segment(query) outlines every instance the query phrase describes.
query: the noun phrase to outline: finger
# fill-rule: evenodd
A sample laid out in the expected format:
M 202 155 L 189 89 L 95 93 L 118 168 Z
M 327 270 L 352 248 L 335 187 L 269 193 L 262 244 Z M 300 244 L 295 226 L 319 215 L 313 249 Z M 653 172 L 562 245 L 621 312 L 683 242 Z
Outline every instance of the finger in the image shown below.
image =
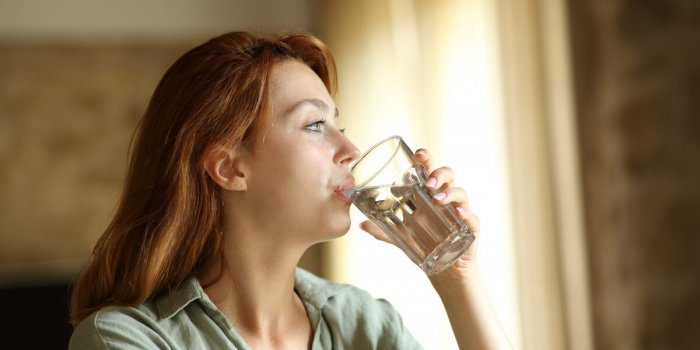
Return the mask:
M 470 210 L 469 209 L 468 200 L 468 196 L 466 192 L 462 188 L 454 187 L 450 187 L 442 190 L 432 195 L 432 199 L 435 204 L 444 205 L 450 204 L 456 207 L 460 207 L 466 211 Z
M 454 207 L 458 217 L 464 221 L 467 225 L 472 233 L 478 234 L 480 227 L 480 223 L 479 218 L 470 211 L 469 207 L 467 194 L 463 189 L 452 187 L 444 190 L 433 195 L 432 199 L 435 204 L 444 206 L 451 205 Z
M 454 186 L 454 173 L 452 169 L 448 167 L 442 167 L 433 171 L 429 176 L 425 183 L 425 186 L 431 189 L 435 189 L 446 188 Z
M 364 221 L 360 224 L 360 228 L 365 231 L 372 235 L 375 239 L 383 241 L 389 243 L 393 243 L 389 237 L 375 224 L 368 220 Z
M 459 218 L 464 221 L 467 226 L 472 234 L 476 237 L 478 237 L 480 232 L 480 219 L 472 211 L 466 210 L 461 207 L 457 207 L 456 210 Z
M 416 160 L 420 163 L 427 172 L 431 172 L 432 168 L 432 158 L 430 154 L 426 149 L 422 148 L 416 150 L 415 155 Z

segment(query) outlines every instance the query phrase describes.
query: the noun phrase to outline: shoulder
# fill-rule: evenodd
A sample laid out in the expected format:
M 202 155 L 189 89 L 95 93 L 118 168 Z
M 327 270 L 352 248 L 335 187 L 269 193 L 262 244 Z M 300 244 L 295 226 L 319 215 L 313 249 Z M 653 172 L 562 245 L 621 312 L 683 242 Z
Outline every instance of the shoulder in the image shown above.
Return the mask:
M 404 325 L 400 315 L 390 302 L 380 298 L 376 298 L 363 289 L 351 285 L 335 283 L 322 279 L 302 270 L 303 273 L 311 276 L 302 275 L 302 280 L 307 281 L 305 294 L 314 296 L 313 303 L 318 308 L 334 339 L 339 340 L 347 347 L 354 348 L 381 349 L 417 349 L 421 348 Z M 297 286 L 299 286 L 299 272 L 297 272 Z
M 346 317 L 350 317 L 372 319 L 379 321 L 385 319 L 393 319 L 400 318 L 398 314 L 391 304 L 385 300 L 375 298 L 366 291 L 353 285 L 337 283 L 326 280 L 316 276 L 302 269 L 297 269 L 296 278 L 296 288 L 298 292 L 306 302 L 309 302 L 317 308 L 326 312 L 336 312 L 341 313 Z
M 164 294 L 149 300 L 137 306 L 106 306 L 84 319 L 75 329 L 70 342 L 70 349 L 164 349 L 197 347 L 206 340 L 206 335 L 212 333 L 217 334 L 217 325 L 207 317 L 204 308 L 216 309 L 206 296 L 196 278 L 192 277 Z
M 148 308 L 143 306 L 137 307 L 111 306 L 100 309 L 79 323 L 71 336 L 69 349 L 155 349 L 168 348 L 158 332 L 158 327 L 155 316 Z
M 327 320 L 331 322 L 337 321 L 342 324 L 342 328 L 346 331 L 364 331 L 381 330 L 385 332 L 395 333 L 403 330 L 403 322 L 400 315 L 390 302 L 384 299 L 375 298 L 366 291 L 353 286 L 330 298 L 329 299 L 323 309 L 323 313 Z
M 334 328 L 351 348 L 382 349 L 422 349 L 410 332 L 405 326 L 399 313 L 390 302 L 384 299 L 374 297 L 365 290 L 356 287 L 352 287 L 329 299 L 322 312 L 329 327 Z

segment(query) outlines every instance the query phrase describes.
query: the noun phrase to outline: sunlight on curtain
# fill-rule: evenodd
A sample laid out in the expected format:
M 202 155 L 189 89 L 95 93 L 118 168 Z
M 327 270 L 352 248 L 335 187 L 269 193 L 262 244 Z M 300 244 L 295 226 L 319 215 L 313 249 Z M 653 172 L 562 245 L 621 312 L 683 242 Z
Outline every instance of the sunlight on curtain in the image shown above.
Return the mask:
M 515 346 L 519 348 L 517 288 L 508 185 L 509 181 L 505 149 L 505 130 L 501 108 L 500 93 L 496 26 L 494 9 L 490 1 L 464 1 L 447 10 L 442 17 L 446 23 L 443 33 L 450 33 L 444 53 L 445 60 L 441 68 L 440 80 L 442 84 L 441 96 L 435 98 L 443 106 L 441 126 L 442 154 L 459 177 L 459 184 L 468 191 L 470 207 L 481 219 L 482 230 L 479 263 L 484 275 L 485 284 L 495 310 Z
M 337 102 L 341 112 L 340 124 L 348 128 L 347 133 L 362 151 L 380 139 L 395 134 L 401 135 L 414 150 L 420 147 L 428 148 L 436 159 L 435 165 L 448 165 L 455 170 L 457 185 L 468 190 L 472 210 L 481 217 L 482 231 L 479 259 L 488 293 L 499 318 L 515 346 L 519 347 L 518 310 L 508 185 L 502 115 L 500 108 L 497 38 L 494 8 L 489 0 L 443 1 L 340 1 L 326 5 L 324 33 L 338 61 L 341 89 Z M 332 278 L 364 288 L 376 297 L 387 299 L 398 309 L 411 332 L 428 349 L 457 349 L 451 329 L 440 300 L 427 279 L 398 249 L 377 241 L 354 227 L 347 236 L 333 243 L 330 249 Z M 354 207 L 351 213 L 355 224 L 366 219 Z

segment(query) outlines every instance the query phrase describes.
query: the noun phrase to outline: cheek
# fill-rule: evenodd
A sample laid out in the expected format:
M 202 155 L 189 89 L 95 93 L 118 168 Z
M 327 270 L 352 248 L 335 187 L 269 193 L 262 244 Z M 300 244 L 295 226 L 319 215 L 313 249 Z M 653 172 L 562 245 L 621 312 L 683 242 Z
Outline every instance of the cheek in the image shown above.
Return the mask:
M 289 170 L 290 181 L 294 181 L 292 183 L 288 183 L 288 185 L 296 187 L 295 193 L 306 198 L 311 199 L 318 197 L 327 192 L 329 187 L 328 173 L 328 169 L 318 162 L 313 162 L 313 158 L 312 161 L 299 162 L 292 165 Z
M 327 192 L 330 187 L 330 168 L 328 162 L 324 160 L 323 155 L 319 152 L 314 152 L 307 149 L 300 152 L 291 152 L 290 150 L 280 151 L 280 156 L 274 160 L 268 161 L 260 171 L 263 175 L 264 183 L 257 183 L 256 186 L 261 187 L 270 195 L 277 196 L 281 200 L 287 202 L 301 199 L 301 197 L 306 198 L 312 198 L 321 193 Z M 297 201 L 295 206 L 299 205 Z

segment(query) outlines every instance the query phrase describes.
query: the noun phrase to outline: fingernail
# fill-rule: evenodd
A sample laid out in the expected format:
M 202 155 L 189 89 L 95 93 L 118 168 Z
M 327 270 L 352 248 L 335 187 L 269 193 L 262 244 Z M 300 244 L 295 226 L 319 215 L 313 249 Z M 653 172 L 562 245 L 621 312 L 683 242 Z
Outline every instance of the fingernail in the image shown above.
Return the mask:
M 425 155 L 426 153 L 426 151 L 422 149 L 420 149 L 416 151 L 415 154 L 418 155 Z
M 437 200 L 442 200 L 446 198 L 447 194 L 443 192 L 441 192 L 434 195 L 433 194 L 433 198 Z
M 437 183 L 437 179 L 433 177 L 430 177 L 425 183 L 426 186 L 429 187 L 435 187 L 436 183 Z
M 468 215 L 468 211 L 461 207 L 456 207 L 456 209 L 459 213 L 460 214 L 464 217 L 467 217 Z

